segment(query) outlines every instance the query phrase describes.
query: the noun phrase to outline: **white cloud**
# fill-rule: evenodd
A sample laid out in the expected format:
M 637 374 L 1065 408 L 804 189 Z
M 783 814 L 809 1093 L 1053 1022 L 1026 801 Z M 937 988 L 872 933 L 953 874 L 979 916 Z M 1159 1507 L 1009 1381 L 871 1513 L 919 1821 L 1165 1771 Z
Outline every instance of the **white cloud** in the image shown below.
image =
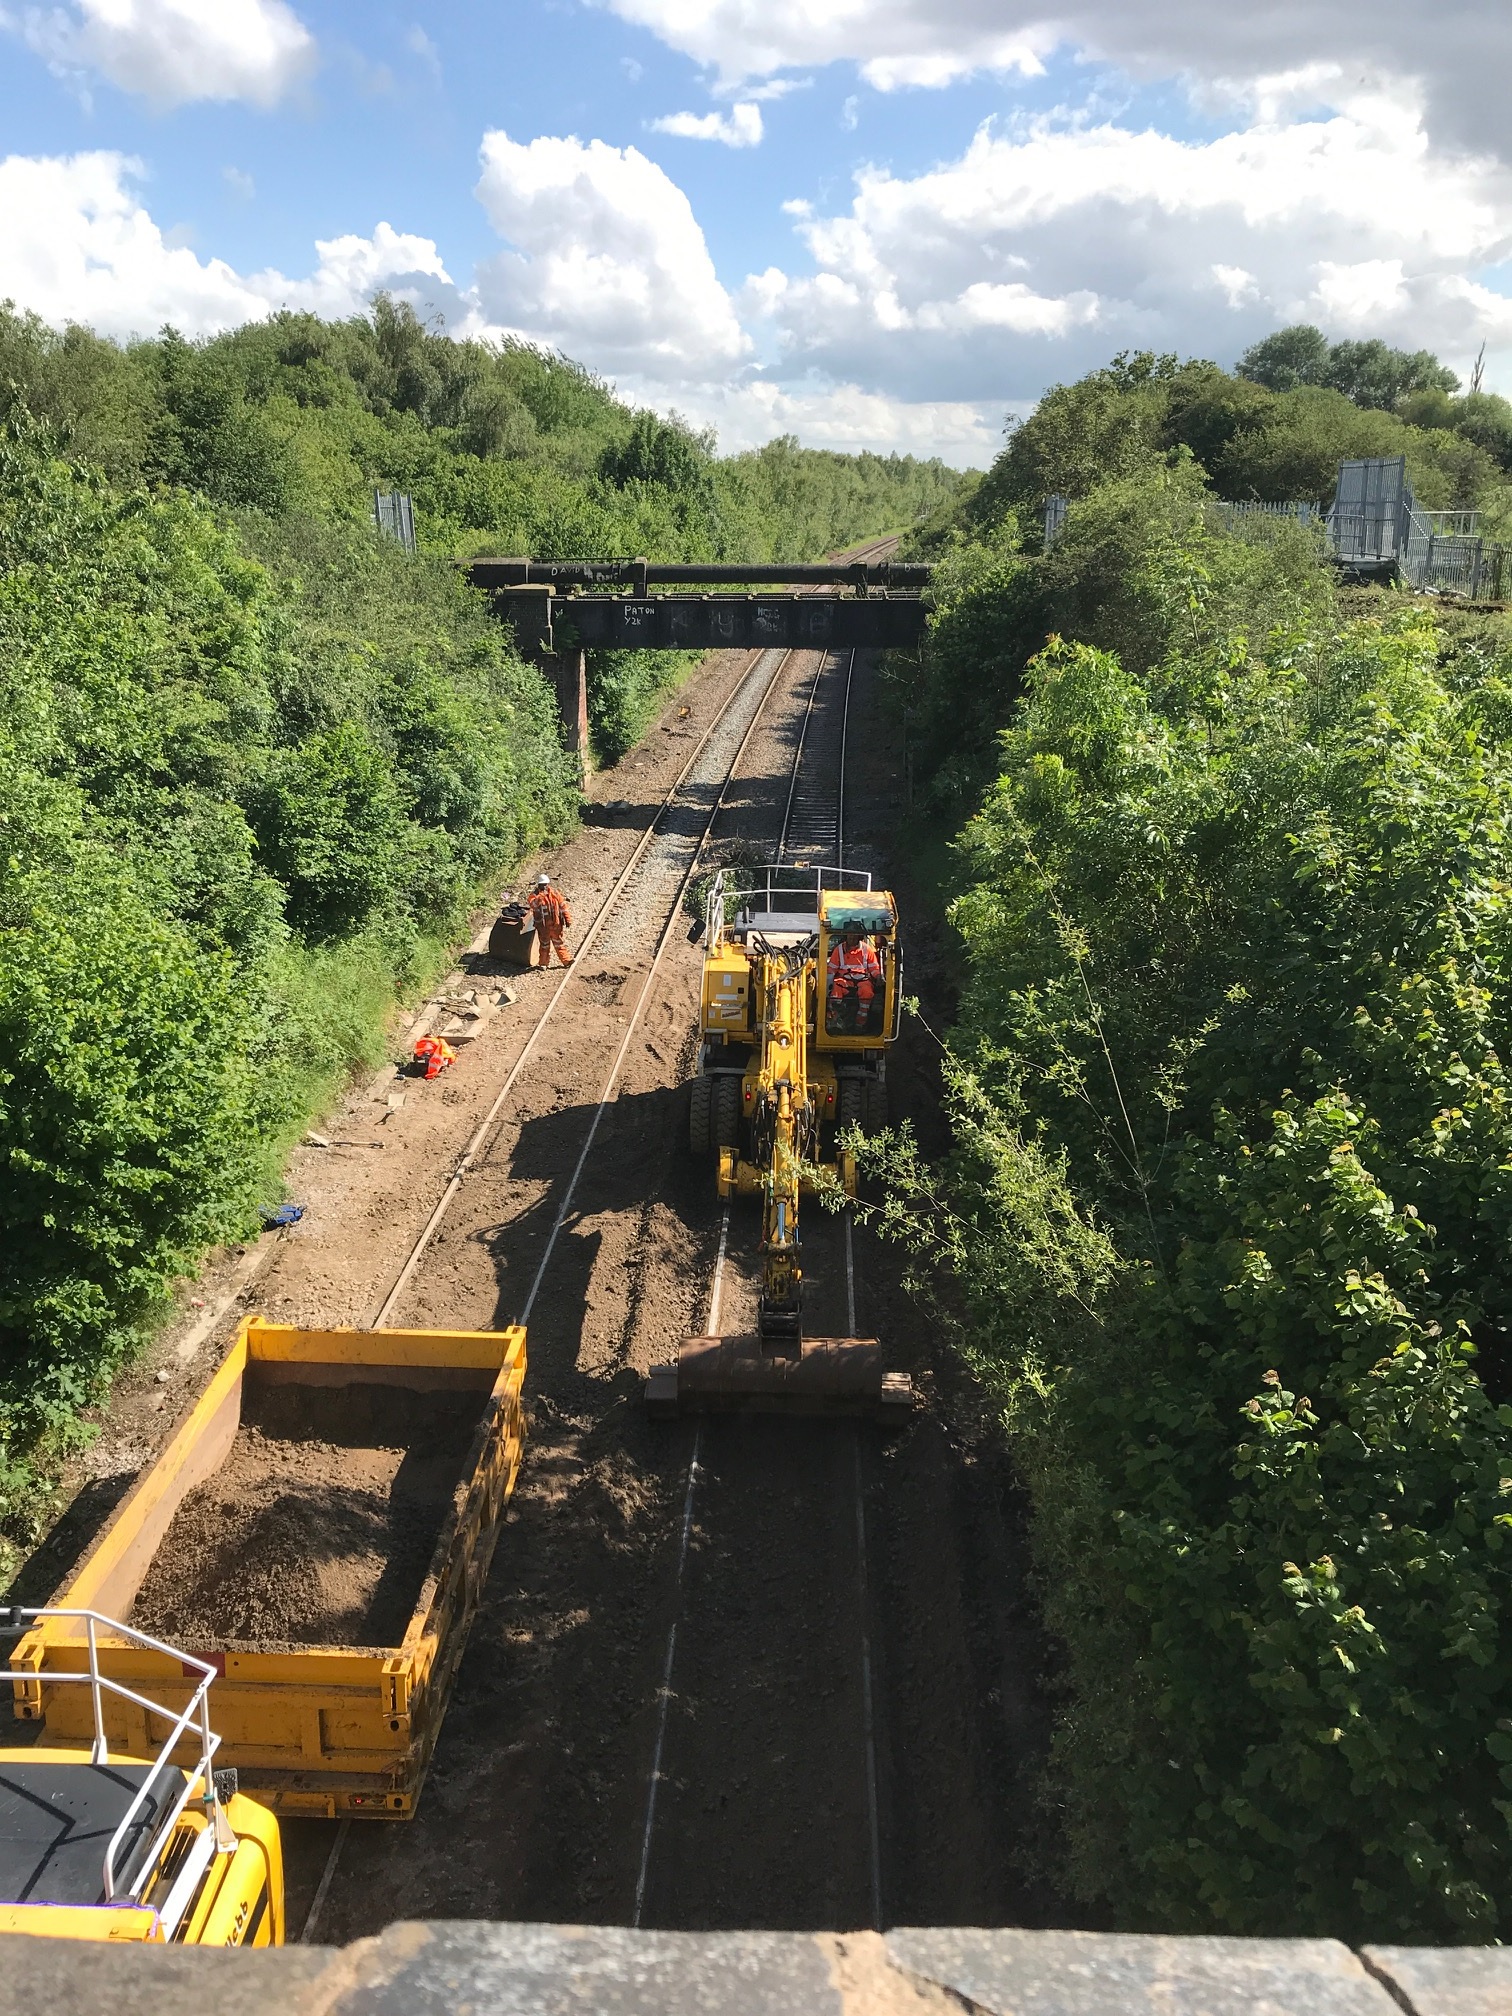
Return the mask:
M 439 50 L 421 25 L 415 24 L 410 29 L 404 39 L 405 45 L 436 82 L 440 81 L 443 73 Z
M 1254 275 L 1242 267 L 1215 262 L 1212 267 L 1213 275 L 1224 294 L 1230 309 L 1237 310 L 1258 299 L 1258 285 Z
M 254 275 L 250 283 L 272 307 L 287 306 L 332 318 L 359 313 L 380 289 L 409 302 L 425 317 L 437 312 L 449 321 L 463 321 L 474 311 L 471 294 L 452 283 L 433 239 L 400 232 L 380 221 L 369 238 L 354 233 L 315 242 L 319 261 L 313 275 L 292 282 L 273 272 Z
M 311 34 L 284 0 L 71 0 L 70 6 L 28 6 L 18 12 L 0 8 L 0 20 L 62 74 L 98 76 L 163 108 L 199 100 L 244 100 L 266 108 L 274 104 L 313 70 L 317 50 Z
M 1418 0 L 1378 0 L 1363 10 L 1352 0 L 1308 0 L 1308 5 L 1215 5 L 1213 0 L 978 0 L 688 0 L 606 0 L 613 10 L 714 71 L 730 86 L 788 69 L 849 60 L 876 89 L 944 85 L 979 69 L 1035 74 L 1057 48 L 1112 61 L 1139 78 L 1184 77 L 1196 86 L 1237 93 L 1264 119 L 1283 101 L 1291 107 L 1338 103 L 1337 86 L 1396 79 L 1419 85 L 1435 131 L 1472 147 L 1512 153 L 1503 82 L 1512 66 L 1512 8 L 1479 0 L 1439 0 L 1429 22 Z
M 776 329 L 788 371 L 812 369 L 909 398 L 1001 399 L 1033 396 L 1049 378 L 1071 377 L 1129 345 L 1231 358 L 1276 324 L 1310 318 L 1336 334 L 1371 333 L 1468 356 L 1484 335 L 1493 346 L 1512 344 L 1512 300 L 1470 286 L 1465 276 L 1512 253 L 1512 178 L 1493 163 L 1435 155 L 1416 111 L 1396 98 L 1375 97 L 1329 117 L 1260 124 L 1204 142 L 1066 119 L 1025 122 L 1006 132 L 984 125 L 960 159 L 907 179 L 873 167 L 860 173 L 848 214 L 793 213 L 815 270 L 791 275 L 773 268 L 746 283 L 745 312 Z
M 813 78 L 805 76 L 772 78 L 760 84 L 741 83 L 727 84 L 715 83 L 712 88 L 715 96 L 732 96 L 737 94 L 748 102 L 775 102 L 797 91 L 812 88 Z
M 763 139 L 763 122 L 760 104 L 753 102 L 741 102 L 734 105 L 727 116 L 712 112 L 702 115 L 682 111 L 652 121 L 652 130 L 677 137 L 719 142 L 733 148 L 756 147 Z
M 715 269 L 687 196 L 661 169 L 634 148 L 546 136 L 523 145 L 495 130 L 484 136 L 478 195 L 500 235 L 514 248 L 481 263 L 475 288 L 486 324 L 523 333 L 610 372 L 632 373 L 660 384 L 717 379 L 743 358 L 750 346 Z
M 856 385 L 804 379 L 788 385 L 754 377 L 696 390 L 691 397 L 677 396 L 677 409 L 697 427 L 714 427 L 722 454 L 758 446 L 780 434 L 795 434 L 805 445 L 847 452 L 894 452 L 941 458 L 958 467 L 986 467 L 1002 443 L 1003 409 L 999 402 L 901 401 Z M 627 380 L 620 387 L 625 396 L 655 405 L 663 395 L 656 387 Z
M 905 402 L 853 384 L 766 383 L 741 362 L 750 348 L 718 283 L 685 197 L 644 157 L 567 142 L 516 150 L 495 134 L 479 190 L 497 220 L 536 256 L 481 275 L 478 287 L 455 286 L 433 241 L 379 223 L 370 235 L 349 234 L 316 243 L 313 270 L 299 278 L 268 270 L 247 275 L 170 240 L 137 193 L 140 165 L 114 152 L 0 160 L 0 272 L 5 292 L 55 325 L 78 320 L 119 338 L 150 333 L 167 321 L 191 337 L 211 334 L 287 307 L 334 317 L 360 312 L 380 287 L 409 300 L 423 314 L 439 311 L 458 334 L 516 334 L 557 346 L 601 369 L 620 371 L 624 395 L 655 406 L 675 405 L 700 425 L 714 424 L 729 451 L 790 431 L 819 446 L 892 449 L 981 464 L 997 446 L 999 402 Z M 630 228 L 631 216 L 658 218 L 660 226 Z
M 0 273 L 6 294 L 54 324 L 78 320 L 117 338 L 148 333 L 167 321 L 191 336 L 216 332 L 288 306 L 336 316 L 357 312 L 377 286 L 387 286 L 420 304 L 456 305 L 457 298 L 432 241 L 398 233 L 381 223 L 370 239 L 350 236 L 317 243 L 318 264 L 308 277 L 292 280 L 272 270 L 243 277 L 221 259 L 203 260 L 161 231 L 130 186 L 141 169 L 122 155 L 103 151 L 55 158 L 9 157 L 0 161 Z
M 255 179 L 250 173 L 232 165 L 226 165 L 222 171 L 223 179 L 232 193 L 243 201 L 250 201 L 255 197 L 256 191 Z

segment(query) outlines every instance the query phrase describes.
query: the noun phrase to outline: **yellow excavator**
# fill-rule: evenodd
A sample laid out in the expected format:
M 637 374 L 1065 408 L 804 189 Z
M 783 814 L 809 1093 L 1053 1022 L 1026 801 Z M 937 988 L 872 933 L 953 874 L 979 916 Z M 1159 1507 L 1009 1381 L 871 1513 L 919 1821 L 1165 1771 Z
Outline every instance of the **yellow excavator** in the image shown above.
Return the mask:
M 877 1339 L 805 1335 L 799 1217 L 801 1200 L 828 1181 L 855 1195 L 855 1164 L 838 1139 L 854 1126 L 869 1134 L 886 1125 L 886 1051 L 898 1034 L 901 1004 L 897 909 L 890 893 L 873 890 L 863 871 L 779 866 L 720 870 L 706 897 L 699 1070 L 689 1089 L 690 1145 L 695 1153 L 717 1155 L 719 1197 L 762 1199 L 762 1274 L 756 1334 L 690 1338 L 676 1362 L 652 1367 L 645 1392 L 649 1410 L 661 1414 L 708 1410 L 870 1414 L 885 1419 L 905 1416 L 915 1399 L 908 1375 L 884 1372 Z
M 272 1812 L 236 1789 L 236 1773 L 213 1765 L 219 1739 L 209 1727 L 208 1695 L 217 1669 L 101 1614 L 88 1610 L 0 1608 L 0 1633 L 28 1633 L 41 1621 L 52 1622 L 78 1640 L 76 1670 L 48 1672 L 49 1687 L 71 1682 L 90 1688 L 94 1739 L 88 1746 L 45 1745 L 0 1749 L 0 1932 L 95 1941 L 265 1947 L 284 1942 L 284 1885 L 280 1831 Z M 177 1656 L 189 1688 L 182 1712 L 168 1710 L 101 1670 L 96 1640 L 106 1633 L 143 1652 Z M 107 1739 L 106 1696 L 135 1719 L 141 1741 L 114 1748 Z

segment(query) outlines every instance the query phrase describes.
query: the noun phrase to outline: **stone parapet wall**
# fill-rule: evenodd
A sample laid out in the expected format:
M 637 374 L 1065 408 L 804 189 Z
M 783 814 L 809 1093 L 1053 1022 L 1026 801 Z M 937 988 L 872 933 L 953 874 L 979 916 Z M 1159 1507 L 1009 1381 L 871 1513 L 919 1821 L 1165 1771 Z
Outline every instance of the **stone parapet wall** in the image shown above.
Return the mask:
M 997 1929 L 902 1929 L 885 1934 L 669 1933 L 606 1927 L 464 1922 L 395 1923 L 380 1936 L 345 1948 L 296 1947 L 264 1953 L 112 1946 L 18 1937 L 0 1938 L 0 2015 L 97 2016 L 256 2016 L 671 2016 L 1110 2016 L 1411 2016 L 1512 2016 L 1512 1952 L 1497 1948 L 1350 1948 L 1331 1940 L 1189 1938 Z

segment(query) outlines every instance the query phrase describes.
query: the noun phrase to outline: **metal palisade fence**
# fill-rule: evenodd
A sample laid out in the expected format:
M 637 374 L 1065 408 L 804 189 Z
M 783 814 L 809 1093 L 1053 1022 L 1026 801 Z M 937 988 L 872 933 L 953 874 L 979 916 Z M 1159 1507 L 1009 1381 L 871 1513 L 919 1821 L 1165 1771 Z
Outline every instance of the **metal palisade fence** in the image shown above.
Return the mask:
M 1418 503 L 1410 486 L 1404 457 L 1346 460 L 1340 463 L 1334 503 L 1328 515 L 1329 536 L 1336 558 L 1346 570 L 1394 574 L 1414 588 L 1498 599 L 1512 582 L 1512 563 L 1507 546 L 1484 538 L 1478 530 L 1478 514 L 1472 511 L 1430 511 Z
M 1327 510 L 1312 502 L 1221 501 L 1215 509 L 1223 522 L 1230 524 L 1247 517 L 1289 518 L 1322 526 L 1336 560 L 1345 572 L 1397 579 L 1416 589 L 1498 600 L 1512 587 L 1512 548 L 1483 537 L 1475 511 L 1431 511 L 1420 505 L 1412 492 L 1404 457 L 1344 460 L 1340 463 L 1334 501 Z
M 373 493 L 374 522 L 379 532 L 393 538 L 411 552 L 416 551 L 416 543 L 412 499 L 407 493 L 386 493 L 375 489 Z

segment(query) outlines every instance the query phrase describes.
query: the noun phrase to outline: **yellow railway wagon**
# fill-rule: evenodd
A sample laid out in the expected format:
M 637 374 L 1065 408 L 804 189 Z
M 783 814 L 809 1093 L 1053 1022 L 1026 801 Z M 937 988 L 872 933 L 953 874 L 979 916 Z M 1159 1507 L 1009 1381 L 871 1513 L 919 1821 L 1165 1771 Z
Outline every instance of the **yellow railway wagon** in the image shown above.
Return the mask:
M 519 1326 L 495 1332 L 294 1328 L 248 1317 L 200 1400 L 115 1514 L 56 1603 L 157 1626 L 151 1602 L 179 1600 L 217 1549 L 221 1591 L 187 1629 L 155 1632 L 219 1668 L 212 1694 L 222 1765 L 236 1768 L 242 1788 L 285 1816 L 408 1818 L 413 1812 L 521 1460 L 526 1336 Z M 88 1670 L 82 1625 L 50 1618 L 23 1637 L 11 1657 L 16 1715 L 47 1722 L 48 1741 L 89 1743 L 93 1735 L 87 1688 L 46 1684 L 48 1670 Z M 338 1521 L 368 1520 L 362 1543 L 378 1567 L 377 1609 L 348 1608 L 334 1642 L 320 1642 L 330 1561 L 320 1522 L 334 1496 Z M 178 1713 L 185 1671 L 178 1661 L 102 1632 L 100 1669 Z M 363 1476 L 367 1494 L 329 1489 L 318 1466 L 324 1456 L 384 1457 L 361 1443 L 394 1442 L 397 1472 Z M 279 1636 L 246 1629 L 248 1592 L 309 1598 Z M 110 1699 L 107 1730 L 111 1744 L 149 1754 L 155 1716 Z M 416 1508 L 404 1549 L 388 1560 L 381 1554 L 387 1505 L 402 1501 L 408 1473 L 432 1489 L 405 1502 Z M 420 1420 L 442 1406 L 465 1438 L 441 1449 L 405 1445 L 407 1415 Z M 379 1614 L 400 1624 L 410 1603 L 407 1625 L 383 1635 L 397 1642 L 351 1642 Z M 244 1486 L 239 1465 L 249 1449 L 269 1475 Z M 389 1405 L 386 1425 L 362 1427 L 380 1400 Z

